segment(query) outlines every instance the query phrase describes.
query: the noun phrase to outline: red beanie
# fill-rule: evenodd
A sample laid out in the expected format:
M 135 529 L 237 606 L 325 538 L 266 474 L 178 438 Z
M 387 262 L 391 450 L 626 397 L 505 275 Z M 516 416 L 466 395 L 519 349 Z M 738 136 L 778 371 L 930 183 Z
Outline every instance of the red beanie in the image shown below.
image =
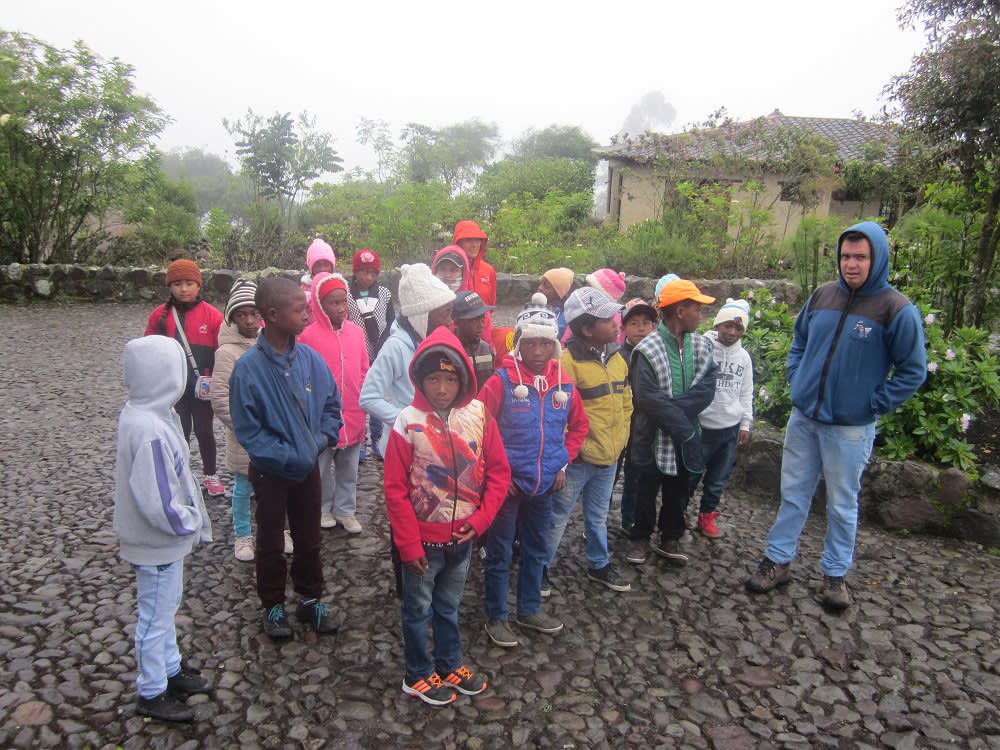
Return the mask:
M 195 262 L 187 259 L 177 259 L 170 264 L 167 270 L 166 277 L 166 283 L 168 286 L 175 281 L 187 280 L 196 282 L 200 287 L 202 284 L 202 276 L 200 270 Z
M 356 252 L 353 257 L 352 264 L 352 271 L 356 272 L 365 268 L 370 268 L 378 272 L 380 271 L 380 256 L 372 249 L 365 248 Z

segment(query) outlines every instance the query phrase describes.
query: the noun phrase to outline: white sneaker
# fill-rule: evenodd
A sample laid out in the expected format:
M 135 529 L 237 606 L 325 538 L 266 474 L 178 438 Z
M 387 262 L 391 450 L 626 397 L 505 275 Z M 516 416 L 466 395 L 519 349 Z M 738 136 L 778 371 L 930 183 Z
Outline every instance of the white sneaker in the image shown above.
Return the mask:
M 333 528 L 337 525 L 337 521 L 334 517 L 332 513 L 323 512 L 321 515 L 320 524 L 321 528 L 328 529 Z
M 284 554 L 289 555 L 294 554 L 294 546 L 290 530 L 286 529 L 284 531 Z
M 234 551 L 235 557 L 238 561 L 245 562 L 253 561 L 255 556 L 253 540 L 252 536 L 244 536 L 242 537 L 236 537 L 234 545 Z
M 336 520 L 348 533 L 355 534 L 361 533 L 362 527 L 360 523 L 355 516 L 348 516 L 346 517 L 336 517 Z

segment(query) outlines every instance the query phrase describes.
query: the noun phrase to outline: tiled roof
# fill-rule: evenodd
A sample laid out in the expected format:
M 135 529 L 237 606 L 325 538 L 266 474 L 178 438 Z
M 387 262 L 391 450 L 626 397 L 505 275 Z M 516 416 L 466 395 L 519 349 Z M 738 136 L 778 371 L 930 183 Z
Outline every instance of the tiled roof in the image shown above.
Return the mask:
M 847 118 L 793 117 L 776 112 L 757 120 L 732 123 L 726 126 L 671 135 L 645 134 L 635 137 L 625 136 L 606 147 L 595 150 L 600 157 L 637 162 L 647 162 L 661 154 L 691 160 L 704 158 L 720 149 L 751 158 L 766 158 L 760 139 L 753 136 L 756 126 L 761 126 L 764 131 L 783 129 L 805 131 L 823 138 L 835 146 L 838 161 L 845 162 L 864 158 L 865 145 L 876 141 L 886 146 L 886 155 L 883 161 L 888 161 L 894 153 L 889 130 L 880 124 Z

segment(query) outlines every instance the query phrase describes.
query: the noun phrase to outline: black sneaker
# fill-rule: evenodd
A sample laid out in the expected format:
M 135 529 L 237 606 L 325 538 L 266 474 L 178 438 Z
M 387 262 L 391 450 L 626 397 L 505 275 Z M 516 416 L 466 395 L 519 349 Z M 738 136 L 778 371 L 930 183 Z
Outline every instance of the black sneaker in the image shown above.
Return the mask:
M 554 588 L 549 578 L 547 567 L 543 572 L 540 593 L 542 599 L 548 598 L 552 595 Z
M 163 721 L 178 722 L 192 722 L 194 718 L 194 711 L 168 689 L 153 698 L 136 697 L 136 714 Z
M 168 678 L 168 690 L 181 698 L 196 694 L 210 694 L 213 688 L 209 682 L 202 676 L 200 671 L 186 665 L 182 662 L 179 672 Z
M 651 548 L 653 552 L 677 566 L 685 566 L 689 560 L 688 555 L 682 551 L 678 540 L 661 540 L 660 542 L 651 544 Z
M 402 684 L 403 693 L 414 696 L 433 706 L 443 706 L 455 701 L 457 697 L 454 690 L 446 686 L 439 675 L 435 672 L 424 678 L 409 679 L 405 677 Z
M 745 583 L 747 590 L 753 593 L 766 593 L 778 587 L 786 585 L 791 581 L 790 564 L 778 564 L 766 557 L 761 560 L 755 573 Z
M 339 631 L 340 625 L 330 614 L 326 605 L 321 602 L 316 602 L 308 605 L 299 604 L 296 611 L 296 619 L 300 622 L 310 625 L 317 634 L 332 634 Z
M 263 616 L 263 627 L 265 634 L 274 640 L 282 640 L 291 638 L 293 634 L 292 628 L 285 611 L 283 604 L 277 604 L 266 610 Z
M 649 544 L 648 540 L 629 540 L 626 553 L 626 560 L 630 563 L 637 565 L 644 564 L 647 560 L 648 556 Z
M 600 583 L 614 591 L 623 592 L 627 592 L 631 590 L 631 586 L 618 572 L 611 563 L 600 569 L 589 569 L 587 573 L 587 577 L 592 580 Z

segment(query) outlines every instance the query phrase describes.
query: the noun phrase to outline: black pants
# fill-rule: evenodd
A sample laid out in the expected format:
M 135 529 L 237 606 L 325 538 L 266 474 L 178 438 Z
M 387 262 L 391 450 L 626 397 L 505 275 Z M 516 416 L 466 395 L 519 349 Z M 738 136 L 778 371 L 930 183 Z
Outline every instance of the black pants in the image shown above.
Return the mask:
M 262 473 L 251 464 L 249 474 L 256 496 L 256 569 L 257 587 L 262 606 L 266 609 L 284 602 L 287 567 L 284 552 L 284 523 L 286 515 L 294 546 L 291 573 L 294 589 L 302 598 L 321 598 L 323 591 L 323 575 L 320 554 L 321 483 L 318 464 L 304 481 L 298 482 Z
M 636 484 L 636 504 L 635 521 L 629 536 L 633 540 L 648 540 L 654 531 L 654 521 L 660 534 L 661 541 L 675 541 L 682 537 L 686 529 L 685 514 L 690 496 L 690 481 L 687 470 L 678 465 L 678 475 L 674 476 L 663 474 L 655 466 L 641 468 L 633 466 L 632 470 L 638 473 Z M 662 492 L 662 501 L 658 518 L 656 512 L 656 499 L 658 492 Z
M 205 475 L 210 476 L 217 474 L 217 449 L 214 431 L 214 415 L 211 402 L 195 398 L 193 392 L 187 390 L 174 407 L 180 418 L 185 439 L 189 441 L 193 423 L 194 429 L 198 442 L 200 455 Z

